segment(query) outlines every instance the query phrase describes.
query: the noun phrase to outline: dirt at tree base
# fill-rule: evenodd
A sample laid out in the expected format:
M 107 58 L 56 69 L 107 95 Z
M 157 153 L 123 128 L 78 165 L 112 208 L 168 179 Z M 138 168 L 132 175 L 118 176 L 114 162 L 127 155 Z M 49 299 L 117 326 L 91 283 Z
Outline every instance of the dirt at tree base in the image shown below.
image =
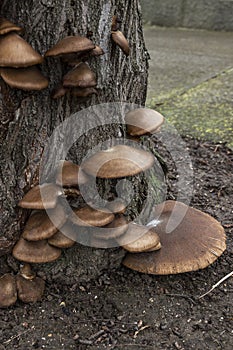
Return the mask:
M 106 270 L 98 279 L 73 285 L 65 285 L 47 280 L 46 291 L 42 301 L 32 305 L 27 305 L 18 301 L 15 306 L 5 309 L 0 309 L 0 350 L 7 349 L 20 349 L 24 350 L 39 349 L 81 349 L 113 349 L 117 350 L 126 349 L 148 350 L 153 349 L 186 349 L 202 350 L 209 349 L 221 349 L 228 350 L 232 349 L 233 333 L 233 309 L 232 304 L 233 278 L 231 277 L 204 298 L 197 298 L 232 270 L 233 262 L 233 176 L 232 172 L 233 152 L 223 144 L 200 141 L 190 138 L 184 138 L 192 159 L 194 171 L 194 190 L 190 205 L 211 215 L 221 222 L 225 229 L 227 236 L 227 250 L 218 260 L 206 269 L 195 272 L 176 275 L 162 276 L 154 276 L 141 274 L 122 267 L 110 271 Z M 168 182 L 170 190 L 167 197 L 173 199 L 176 180 L 174 165 L 163 148 L 159 149 L 168 164 Z

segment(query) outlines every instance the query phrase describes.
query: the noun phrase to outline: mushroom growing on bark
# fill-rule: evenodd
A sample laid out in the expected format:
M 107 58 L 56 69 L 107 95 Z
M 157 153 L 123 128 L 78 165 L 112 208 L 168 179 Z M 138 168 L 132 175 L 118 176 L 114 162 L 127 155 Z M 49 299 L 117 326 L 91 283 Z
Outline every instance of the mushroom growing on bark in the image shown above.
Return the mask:
M 223 253 L 226 248 L 226 239 L 224 230 L 219 222 L 209 215 L 186 205 L 180 202 L 170 200 L 156 206 L 154 210 L 155 219 L 159 221 L 154 228 L 160 239 L 162 248 L 158 251 L 136 254 L 132 253 L 128 253 L 122 263 L 127 267 L 144 273 L 161 275 L 166 274 L 174 274 L 192 271 L 205 268 L 212 263 Z
M 20 27 L 16 25 L 10 21 L 2 17 L 0 17 L 0 35 L 5 35 L 11 32 L 19 32 L 19 33 L 23 31 L 24 30 Z
M 111 33 L 111 37 L 114 42 L 119 46 L 126 56 L 128 56 L 130 52 L 129 44 L 123 33 L 119 30 L 119 23 L 121 22 L 115 14 L 112 19 Z

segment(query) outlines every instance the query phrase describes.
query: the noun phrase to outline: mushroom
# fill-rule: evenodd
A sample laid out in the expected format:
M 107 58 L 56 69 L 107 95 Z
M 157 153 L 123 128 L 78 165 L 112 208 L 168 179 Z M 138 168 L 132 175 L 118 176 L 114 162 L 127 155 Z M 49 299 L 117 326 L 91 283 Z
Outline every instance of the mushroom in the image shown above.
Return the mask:
M 73 88 L 70 90 L 72 95 L 74 96 L 81 97 L 87 97 L 94 94 L 97 95 L 98 95 L 98 91 L 95 88 L 91 87 L 82 88 L 80 87 L 75 87 L 77 88 Z
M 47 88 L 49 82 L 47 78 L 44 77 L 37 67 L 33 66 L 32 67 L 22 68 L 2 68 L 0 72 L 2 78 L 7 84 L 13 88 L 15 88 L 25 90 L 41 90 Z
M 153 155 L 149 152 L 145 151 L 141 149 L 135 148 L 125 145 L 116 145 L 109 149 L 99 151 L 94 154 L 87 159 L 83 161 L 82 165 L 82 169 L 87 173 L 94 176 L 107 179 L 124 177 L 131 176 L 135 175 L 152 167 L 154 163 L 154 159 Z
M 226 248 L 224 229 L 219 222 L 209 215 L 179 202 L 169 200 L 155 207 L 154 213 L 157 223 L 155 227 L 156 232 L 159 236 L 162 247 L 160 250 L 153 252 L 139 253 L 141 254 L 128 253 L 123 261 L 123 265 L 129 268 L 145 273 L 162 275 L 167 274 L 174 274 L 192 271 L 205 268 L 212 263 L 223 253 Z M 172 227 L 171 231 L 166 229 Z
M 125 121 L 127 126 L 127 133 L 132 136 L 136 137 L 144 135 L 148 133 L 153 133 L 157 132 L 164 121 L 164 117 L 159 113 L 158 112 L 151 109 L 145 108 L 137 108 L 139 109 L 135 109 L 128 112 L 125 117 Z
M 96 238 L 103 240 L 107 240 L 115 238 L 115 239 L 121 236 L 127 231 L 128 227 L 128 223 L 126 219 L 122 214 L 121 216 L 117 217 L 115 217 L 113 221 L 107 225 L 99 229 L 95 228 L 94 231 L 93 236 Z
M 20 270 L 19 274 L 16 277 L 16 284 L 18 295 L 18 297 L 22 302 L 27 303 L 34 303 L 42 299 L 45 287 L 45 281 L 34 273 L 33 272 L 29 264 L 25 264 Z M 30 276 L 29 278 L 27 277 Z
M 39 64 L 43 62 L 43 57 L 38 53 L 22 38 L 18 35 L 14 33 L 10 33 L 0 37 L 0 67 L 8 67 L 21 68 Z
M 36 186 L 31 188 L 24 196 L 19 202 L 18 205 L 19 206 L 23 208 L 34 209 L 48 209 L 56 207 L 58 196 L 62 194 L 62 191 L 60 187 L 55 185 L 51 183 L 44 183 L 46 184 Z
M 18 260 L 29 263 L 45 263 L 53 261 L 59 258 L 61 254 L 61 250 L 55 247 L 53 247 L 47 243 L 47 240 L 33 241 L 28 241 L 21 237 L 13 248 L 12 255 Z
M 76 238 L 74 232 L 73 226 L 71 223 L 67 222 L 68 223 L 65 223 L 61 229 L 61 231 L 56 232 L 52 237 L 48 239 L 48 243 L 52 245 L 53 246 L 60 248 L 67 248 L 71 247 L 76 243 L 75 240 L 71 239 L 71 237 Z
M 65 88 L 68 87 L 80 87 L 84 88 L 89 87 L 93 87 L 97 85 L 96 78 L 94 73 L 89 67 L 86 63 L 81 63 L 78 65 L 66 74 L 63 78 L 63 85 Z
M 135 223 L 130 223 L 132 224 L 129 224 L 128 228 L 124 235 L 117 240 L 120 245 L 126 250 L 130 252 L 141 252 L 151 250 L 149 249 L 157 250 L 161 248 L 160 240 L 158 235 L 154 229 L 141 225 L 139 225 Z
M 82 36 L 77 35 L 75 36 L 68 36 L 60 40 L 51 48 L 45 53 L 45 57 L 54 56 L 52 57 L 59 56 L 60 56 L 72 53 L 81 53 L 87 51 L 89 51 L 95 48 L 95 46 L 90 39 L 87 38 Z
M 62 86 L 64 85 L 60 84 L 54 88 L 51 93 L 51 97 L 54 99 L 57 99 L 63 97 L 69 90 L 69 89 L 64 87 Z
M 114 199 L 114 200 L 107 203 L 106 208 L 110 210 L 111 212 L 120 214 L 124 214 L 126 210 L 126 206 L 124 201 L 120 198 L 118 198 Z
M 7 273 L 0 277 L 0 308 L 8 307 L 14 304 L 17 300 L 17 294 L 16 285 L 15 276 L 9 273 Z
M 16 25 L 10 21 L 2 17 L 0 17 L 0 35 L 4 35 L 9 33 L 13 31 L 14 32 L 22 32 L 23 30 L 22 28 Z
M 82 171 L 78 165 L 70 161 L 61 161 L 58 167 L 57 171 L 56 180 L 56 184 L 62 186 L 75 186 L 82 185 L 88 182 L 88 176 Z
M 33 211 L 27 222 L 24 230 L 22 234 L 23 238 L 30 241 L 36 241 L 40 240 L 47 239 L 53 236 L 61 226 L 65 223 L 66 219 L 66 215 L 63 207 L 59 204 L 53 209 L 48 209 L 46 213 L 46 211 Z
M 79 226 L 95 226 L 99 227 L 104 226 L 108 224 L 113 221 L 114 217 L 114 214 L 107 209 L 105 208 L 100 208 L 96 209 L 89 206 L 85 206 L 85 207 L 73 210 L 73 212 L 69 218 L 73 223 Z
M 114 42 L 119 46 L 126 56 L 128 56 L 130 52 L 129 44 L 123 33 L 119 30 L 115 30 L 117 31 L 111 31 L 111 37 Z

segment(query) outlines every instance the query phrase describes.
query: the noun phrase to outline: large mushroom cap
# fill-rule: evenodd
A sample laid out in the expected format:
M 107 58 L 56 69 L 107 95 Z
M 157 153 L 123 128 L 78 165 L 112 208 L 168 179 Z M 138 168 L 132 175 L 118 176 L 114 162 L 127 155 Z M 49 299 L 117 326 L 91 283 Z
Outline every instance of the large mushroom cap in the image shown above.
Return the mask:
M 39 69 L 37 67 L 33 66 L 32 67 L 22 68 L 2 68 L 0 72 L 2 78 L 7 84 L 13 88 L 15 88 L 25 90 L 41 90 L 47 88 L 49 82 L 47 78 L 43 76 Z
M 97 83 L 95 74 L 89 67 L 86 63 L 81 63 L 78 65 L 66 74 L 63 78 L 63 86 L 66 87 L 80 87 L 84 88 L 88 87 L 92 87 L 96 86 Z
M 36 211 L 32 213 L 27 222 L 24 230 L 22 236 L 25 239 L 31 241 L 36 241 L 40 240 L 47 239 L 53 236 L 61 226 L 65 223 L 66 219 L 66 215 L 64 210 L 62 206 L 58 204 L 54 209 L 50 209 L 46 211 Z
M 71 53 L 75 53 L 87 51 L 91 50 L 95 48 L 95 46 L 90 39 L 87 38 L 82 36 L 77 35 L 75 36 L 69 36 L 62 39 L 45 53 L 45 57 L 52 56 L 58 56 Z
M 99 208 L 98 210 L 94 208 L 87 206 L 85 206 L 85 207 L 77 209 L 74 210 L 70 218 L 71 221 L 75 224 L 79 226 L 94 226 L 99 227 L 104 226 L 108 224 L 113 221 L 114 217 L 114 214 L 107 209 L 105 208 Z
M 16 67 L 14 68 L 26 67 L 42 63 L 44 58 L 38 53 L 21 37 L 14 33 L 9 33 L 8 35 L 0 37 L 0 66 L 3 67 Z
M 145 151 L 141 149 L 135 148 L 125 145 L 117 145 L 109 149 L 99 151 L 90 157 L 82 163 L 82 169 L 88 174 L 102 178 L 117 178 L 131 176 L 135 175 L 148 169 L 152 167 L 154 163 L 154 159 L 153 155 L 149 152 Z
M 125 121 L 127 125 L 127 132 L 132 136 L 139 136 L 143 135 L 147 133 L 153 133 L 157 131 L 163 123 L 164 122 L 164 118 L 161 114 L 154 110 L 146 108 L 137 108 L 139 109 L 135 109 L 128 112 L 125 117 Z
M 4 35 L 9 33 L 13 31 L 16 32 L 22 32 L 22 28 L 16 25 L 10 21 L 2 17 L 0 19 L 0 35 Z
M 124 265 L 130 268 L 144 273 L 155 274 L 174 274 L 198 270 L 204 268 L 213 262 L 223 253 L 226 248 L 224 229 L 219 222 L 209 215 L 198 210 L 190 207 L 182 203 L 174 201 L 167 201 L 155 207 L 155 218 L 159 218 L 159 222 L 156 226 L 156 231 L 159 235 L 162 247 L 159 251 L 136 254 L 128 253 L 123 261 Z M 166 227 L 171 227 L 171 225 L 175 226 L 173 230 L 167 232 Z
M 51 183 L 47 183 L 45 184 L 36 186 L 31 188 L 24 196 L 19 202 L 18 205 L 19 206 L 23 208 L 34 209 L 48 209 L 56 207 L 58 196 L 62 194 L 60 187 L 55 185 Z
M 61 250 L 52 246 L 48 244 L 46 240 L 42 240 L 33 242 L 32 241 L 30 242 L 26 240 L 21 237 L 14 247 L 12 253 L 12 254 L 16 259 L 24 262 L 33 263 L 45 263 L 53 261 L 59 258 L 61 254 Z
M 0 277 L 0 308 L 7 307 L 8 307 L 14 304 L 17 300 L 17 294 L 15 278 L 12 274 L 7 273 L 7 274 L 4 275 Z

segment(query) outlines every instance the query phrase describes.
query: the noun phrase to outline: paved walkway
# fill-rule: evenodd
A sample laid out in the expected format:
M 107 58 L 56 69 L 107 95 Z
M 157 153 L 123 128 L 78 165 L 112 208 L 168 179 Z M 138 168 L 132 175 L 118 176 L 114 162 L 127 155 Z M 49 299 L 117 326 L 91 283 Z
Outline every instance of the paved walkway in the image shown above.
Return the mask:
M 193 30 L 153 27 L 144 28 L 146 44 L 151 58 L 150 66 L 147 105 L 160 111 L 181 133 L 213 140 L 217 142 L 227 142 L 229 146 L 233 147 L 233 32 L 214 32 L 199 30 Z

